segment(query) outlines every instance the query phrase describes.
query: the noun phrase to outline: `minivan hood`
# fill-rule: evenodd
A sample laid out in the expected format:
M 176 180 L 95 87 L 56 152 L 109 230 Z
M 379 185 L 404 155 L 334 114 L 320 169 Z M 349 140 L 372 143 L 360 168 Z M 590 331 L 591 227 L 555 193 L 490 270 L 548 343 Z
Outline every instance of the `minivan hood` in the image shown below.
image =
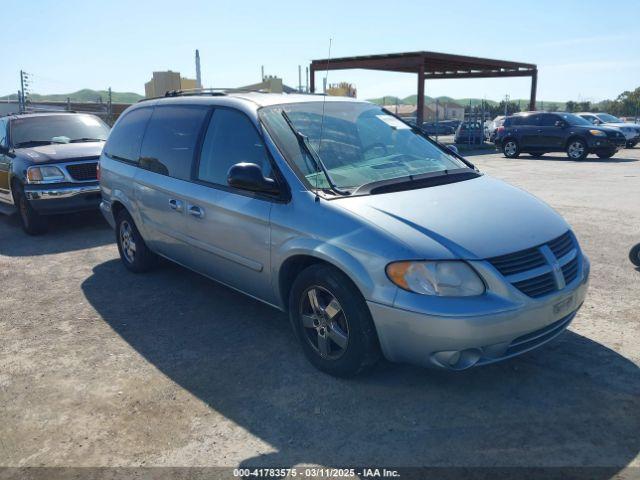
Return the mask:
M 95 158 L 100 156 L 105 142 L 87 142 L 85 143 L 54 144 L 27 148 L 16 149 L 16 153 L 26 156 L 30 160 L 35 163 L 51 163 L 82 158 Z
M 522 190 L 496 179 L 483 175 L 478 178 L 440 186 L 384 194 L 341 198 L 338 202 L 344 208 L 385 230 L 414 250 L 416 258 L 433 259 L 459 258 L 468 259 L 483 259 L 514 252 L 542 244 L 566 232 L 570 228 L 560 215 L 543 202 Z

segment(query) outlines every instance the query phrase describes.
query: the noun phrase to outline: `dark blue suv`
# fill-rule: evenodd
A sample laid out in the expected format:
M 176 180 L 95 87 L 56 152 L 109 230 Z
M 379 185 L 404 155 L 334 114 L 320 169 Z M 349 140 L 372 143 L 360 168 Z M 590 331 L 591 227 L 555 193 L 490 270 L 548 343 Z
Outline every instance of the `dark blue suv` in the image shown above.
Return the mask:
M 609 158 L 625 145 L 625 138 L 623 133 L 617 128 L 597 126 L 574 114 L 562 112 L 527 112 L 505 118 L 504 125 L 498 128 L 496 139 L 496 146 L 501 149 L 507 158 L 516 158 L 521 153 L 528 153 L 535 157 L 539 157 L 546 153 L 553 152 L 566 152 L 569 158 L 573 160 L 583 160 L 588 154 L 593 153 L 602 158 Z

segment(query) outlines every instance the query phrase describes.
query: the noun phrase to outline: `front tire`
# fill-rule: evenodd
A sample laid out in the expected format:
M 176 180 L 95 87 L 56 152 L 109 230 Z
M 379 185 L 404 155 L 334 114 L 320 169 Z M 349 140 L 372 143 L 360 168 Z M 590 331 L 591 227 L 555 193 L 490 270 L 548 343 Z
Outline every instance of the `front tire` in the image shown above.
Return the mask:
M 640 267 L 640 244 L 636 244 L 631 250 L 629 254 L 629 258 L 630 260 L 635 266 Z
M 507 139 L 504 143 L 502 148 L 504 156 L 508 158 L 517 158 L 520 153 L 520 148 L 517 141 L 513 139 Z
M 139 232 L 130 214 L 125 210 L 121 210 L 116 216 L 116 241 L 122 262 L 127 269 L 135 273 L 142 273 L 147 271 L 154 267 L 157 261 L 157 256 L 147 246 Z
M 315 367 L 324 372 L 337 377 L 351 377 L 372 367 L 380 359 L 380 350 L 376 333 L 369 309 L 361 293 L 348 277 L 334 267 L 323 264 L 317 264 L 309 267 L 300 273 L 294 282 L 289 297 L 289 310 L 292 326 L 307 358 Z
M 578 161 L 583 160 L 587 157 L 588 153 L 588 149 L 585 141 L 578 138 L 571 140 L 568 144 L 566 150 L 567 156 L 572 160 Z
M 14 199 L 18 212 L 18 214 L 22 228 L 28 234 L 33 236 L 42 234 L 46 232 L 48 228 L 48 224 L 47 219 L 39 214 L 33 207 L 27 198 L 21 185 L 15 184 L 14 188 Z

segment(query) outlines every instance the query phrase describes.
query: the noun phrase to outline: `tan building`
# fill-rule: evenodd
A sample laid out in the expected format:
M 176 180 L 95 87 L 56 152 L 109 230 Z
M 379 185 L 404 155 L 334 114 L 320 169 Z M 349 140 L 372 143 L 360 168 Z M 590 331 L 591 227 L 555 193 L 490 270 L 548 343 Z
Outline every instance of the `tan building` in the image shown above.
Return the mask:
M 341 83 L 329 85 L 326 91 L 327 95 L 334 96 L 339 96 L 355 98 L 357 97 L 357 90 L 354 85 L 347 82 L 341 82 Z
M 145 96 L 148 98 L 162 96 L 168 91 L 175 90 L 179 90 L 192 89 L 196 88 L 196 80 L 181 77 L 179 72 L 168 71 L 153 72 L 151 81 L 145 83 Z
M 258 90 L 271 93 L 292 93 L 296 92 L 296 90 L 284 84 L 282 79 L 276 76 L 268 75 L 264 77 L 262 82 L 244 86 L 238 89 L 251 90 Z
M 457 104 L 449 102 L 439 102 L 437 106 L 437 116 L 438 120 L 464 120 L 464 116 L 465 108 Z M 416 105 L 385 105 L 384 108 L 402 117 L 416 117 L 417 107 Z M 424 121 L 436 121 L 436 103 L 430 103 L 425 105 L 424 117 Z

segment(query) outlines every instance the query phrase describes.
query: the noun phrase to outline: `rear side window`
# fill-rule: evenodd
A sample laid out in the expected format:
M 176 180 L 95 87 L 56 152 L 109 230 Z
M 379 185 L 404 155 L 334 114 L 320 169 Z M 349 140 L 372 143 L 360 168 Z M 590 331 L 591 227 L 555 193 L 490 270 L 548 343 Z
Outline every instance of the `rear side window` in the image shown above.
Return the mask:
M 208 109 L 200 106 L 184 106 L 159 106 L 155 108 L 144 136 L 140 157 L 140 167 L 161 174 L 184 180 L 190 180 L 191 168 L 198 140 Z
M 540 126 L 555 126 L 556 122 L 560 120 L 560 118 L 555 115 L 551 114 L 543 114 L 539 117 L 541 117 Z
M 111 158 L 128 162 L 137 163 L 139 156 L 141 143 L 147 123 L 151 115 L 152 108 L 139 108 L 125 114 L 117 123 L 111 132 L 104 148 L 105 155 Z
M 231 166 L 243 162 L 256 164 L 260 166 L 265 177 L 271 177 L 271 167 L 268 156 L 261 138 L 253 124 L 245 115 L 237 111 L 229 109 L 216 109 L 209 124 L 202 148 L 198 172 L 198 179 L 211 183 L 221 185 L 227 185 L 227 174 Z

